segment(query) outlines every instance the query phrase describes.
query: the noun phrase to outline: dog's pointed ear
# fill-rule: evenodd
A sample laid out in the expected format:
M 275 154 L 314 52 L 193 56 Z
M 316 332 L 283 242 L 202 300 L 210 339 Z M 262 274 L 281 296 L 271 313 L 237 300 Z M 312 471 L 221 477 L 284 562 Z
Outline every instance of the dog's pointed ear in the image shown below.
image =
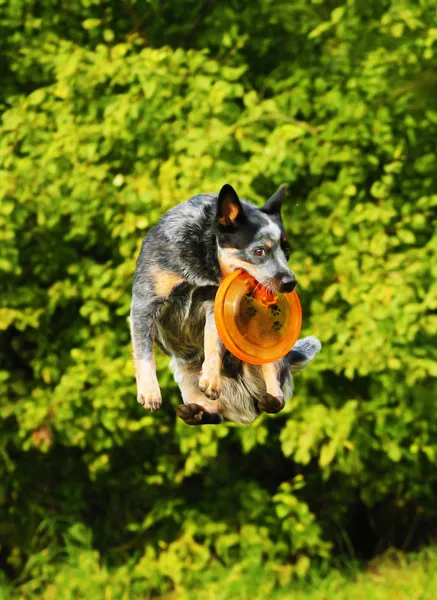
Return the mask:
M 217 204 L 217 223 L 222 226 L 229 227 L 235 226 L 244 220 L 244 210 L 236 192 L 230 184 L 225 184 L 222 188 L 219 194 Z
M 283 201 L 288 192 L 288 186 L 283 184 L 273 195 L 260 210 L 268 215 L 275 215 L 280 213 Z

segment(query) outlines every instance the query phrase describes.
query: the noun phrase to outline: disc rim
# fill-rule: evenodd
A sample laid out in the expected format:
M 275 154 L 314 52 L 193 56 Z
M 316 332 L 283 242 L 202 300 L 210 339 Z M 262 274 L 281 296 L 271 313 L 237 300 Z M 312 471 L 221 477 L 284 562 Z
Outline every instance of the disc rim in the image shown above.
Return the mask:
M 217 329 L 221 340 L 226 348 L 236 357 L 245 362 L 258 365 L 271 363 L 281 359 L 293 348 L 299 336 L 302 323 L 302 310 L 298 294 L 295 290 L 285 294 L 291 310 L 291 316 L 293 323 L 290 329 L 290 337 L 278 348 L 277 352 L 262 357 L 249 353 L 241 347 L 241 343 L 242 336 L 238 339 L 234 339 L 225 324 L 224 312 L 227 293 L 234 280 L 246 272 L 241 269 L 237 269 L 223 279 L 218 289 L 214 304 L 214 312 Z

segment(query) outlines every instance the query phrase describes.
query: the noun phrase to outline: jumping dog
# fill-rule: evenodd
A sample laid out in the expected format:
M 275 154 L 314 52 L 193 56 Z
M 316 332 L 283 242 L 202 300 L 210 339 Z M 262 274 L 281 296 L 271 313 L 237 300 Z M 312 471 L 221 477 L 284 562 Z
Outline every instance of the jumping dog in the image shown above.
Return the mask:
M 277 413 L 285 406 L 284 398 L 292 393 L 292 373 L 302 369 L 320 352 L 321 344 L 316 337 L 300 339 L 284 358 L 274 363 L 260 366 L 242 362 L 227 351 L 220 340 L 214 318 L 214 300 L 221 279 L 236 269 L 243 269 L 269 290 L 275 292 L 290 292 L 296 287 L 296 277 L 287 264 L 290 250 L 281 215 L 281 209 L 287 187 L 282 187 L 260 209 L 239 197 L 232 187 L 226 183 L 219 193 L 199 194 L 169 210 L 149 232 L 143 241 L 134 278 L 130 320 L 139 403 L 147 410 L 157 410 L 163 402 L 157 377 L 153 348 L 154 341 L 171 359 L 171 367 L 182 394 L 183 404 L 177 408 L 177 416 L 190 425 L 217 424 L 225 420 L 246 424 L 253 422 L 262 412 Z

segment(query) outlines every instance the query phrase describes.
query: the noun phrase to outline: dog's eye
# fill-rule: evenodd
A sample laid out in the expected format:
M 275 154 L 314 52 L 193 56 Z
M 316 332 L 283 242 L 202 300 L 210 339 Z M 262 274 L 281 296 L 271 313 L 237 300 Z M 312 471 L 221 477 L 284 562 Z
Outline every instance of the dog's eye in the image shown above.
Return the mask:
M 265 256 L 266 254 L 266 250 L 263 248 L 256 248 L 254 251 L 255 255 L 260 257 L 261 256 Z

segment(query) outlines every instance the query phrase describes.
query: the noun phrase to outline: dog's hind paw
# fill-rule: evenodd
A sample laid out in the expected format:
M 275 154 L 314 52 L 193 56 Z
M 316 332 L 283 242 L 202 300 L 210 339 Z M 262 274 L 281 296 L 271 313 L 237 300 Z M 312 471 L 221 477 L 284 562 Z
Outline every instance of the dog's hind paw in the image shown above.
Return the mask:
M 217 413 L 208 413 L 202 406 L 192 403 L 194 404 L 184 404 L 179 406 L 176 410 L 176 415 L 188 425 L 220 424 L 223 420 L 223 417 Z
M 280 412 L 285 406 L 285 402 L 284 398 L 275 397 L 270 394 L 266 393 L 258 402 L 258 407 L 260 411 L 268 413 L 273 414 Z

